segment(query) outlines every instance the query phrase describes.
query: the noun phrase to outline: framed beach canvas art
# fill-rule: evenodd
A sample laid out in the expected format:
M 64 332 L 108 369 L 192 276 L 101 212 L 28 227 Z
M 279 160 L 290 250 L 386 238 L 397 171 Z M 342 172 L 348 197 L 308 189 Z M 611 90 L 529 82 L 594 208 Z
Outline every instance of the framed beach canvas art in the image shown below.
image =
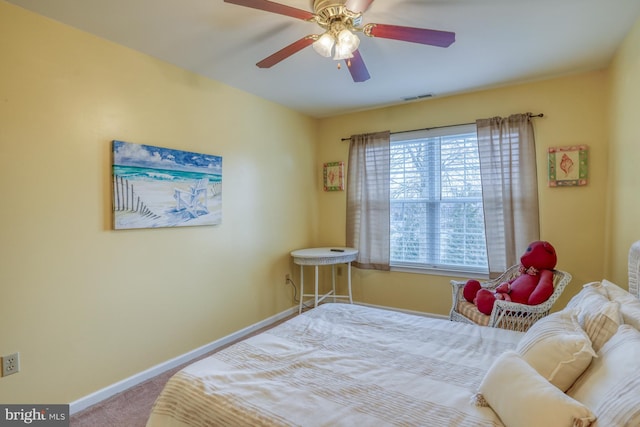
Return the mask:
M 147 145 L 137 144 L 114 140 L 112 144 L 113 209 L 114 229 L 173 227 L 221 224 L 222 214 L 222 157 Z

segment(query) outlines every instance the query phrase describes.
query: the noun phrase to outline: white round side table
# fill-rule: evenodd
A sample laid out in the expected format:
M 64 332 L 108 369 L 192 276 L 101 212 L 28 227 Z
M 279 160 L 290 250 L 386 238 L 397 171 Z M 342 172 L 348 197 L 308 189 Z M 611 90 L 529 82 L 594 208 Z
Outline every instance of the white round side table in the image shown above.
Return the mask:
M 314 297 L 314 307 L 317 307 L 318 303 L 330 296 L 334 298 L 347 298 L 349 303 L 353 303 L 351 285 L 351 262 L 355 260 L 358 253 L 357 249 L 346 247 L 323 247 L 319 248 L 311 248 L 295 250 L 290 253 L 295 264 L 300 265 L 300 295 L 299 314 L 302 310 L 304 297 Z M 322 265 L 331 265 L 332 269 L 332 290 L 325 294 L 320 296 L 318 293 L 318 268 Z M 335 286 L 335 265 L 344 263 L 347 264 L 348 290 L 348 295 L 336 295 Z M 315 290 L 313 294 L 304 294 L 304 265 L 313 265 L 315 268 Z

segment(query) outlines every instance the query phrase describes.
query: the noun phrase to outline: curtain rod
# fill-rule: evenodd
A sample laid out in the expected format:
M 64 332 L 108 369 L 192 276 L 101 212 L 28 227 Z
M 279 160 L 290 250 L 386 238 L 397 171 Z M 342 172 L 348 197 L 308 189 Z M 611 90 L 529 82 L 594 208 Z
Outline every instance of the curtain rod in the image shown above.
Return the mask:
M 418 129 L 408 130 L 393 132 L 392 133 L 396 134 L 401 133 L 405 133 L 417 131 L 427 131 L 429 130 L 442 128 L 455 126 L 459 126 L 476 124 L 476 122 L 471 122 L 473 123 L 466 123 L 450 125 L 437 126 L 433 127 Z M 529 117 L 533 118 L 540 117 L 544 117 L 544 113 L 534 114 L 536 115 L 528 113 Z M 341 138 L 341 141 L 349 141 L 352 139 L 349 137 L 345 138 Z

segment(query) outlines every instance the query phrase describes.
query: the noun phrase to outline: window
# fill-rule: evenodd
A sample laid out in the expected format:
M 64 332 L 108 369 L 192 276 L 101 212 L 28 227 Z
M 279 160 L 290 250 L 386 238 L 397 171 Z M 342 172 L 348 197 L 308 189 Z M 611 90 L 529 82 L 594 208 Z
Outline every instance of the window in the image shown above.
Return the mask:
M 397 267 L 484 272 L 488 272 L 484 224 L 481 182 L 476 128 L 474 124 L 392 134 L 390 152 L 390 266 Z

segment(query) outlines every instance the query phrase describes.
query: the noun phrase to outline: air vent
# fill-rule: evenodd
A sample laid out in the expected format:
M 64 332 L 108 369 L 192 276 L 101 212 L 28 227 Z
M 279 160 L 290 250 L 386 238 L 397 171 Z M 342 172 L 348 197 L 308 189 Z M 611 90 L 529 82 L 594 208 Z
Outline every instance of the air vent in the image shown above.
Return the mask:
M 435 95 L 432 93 L 426 93 L 428 94 L 416 95 L 418 96 L 406 97 L 402 99 L 405 101 L 412 101 L 427 98 L 433 97 Z

